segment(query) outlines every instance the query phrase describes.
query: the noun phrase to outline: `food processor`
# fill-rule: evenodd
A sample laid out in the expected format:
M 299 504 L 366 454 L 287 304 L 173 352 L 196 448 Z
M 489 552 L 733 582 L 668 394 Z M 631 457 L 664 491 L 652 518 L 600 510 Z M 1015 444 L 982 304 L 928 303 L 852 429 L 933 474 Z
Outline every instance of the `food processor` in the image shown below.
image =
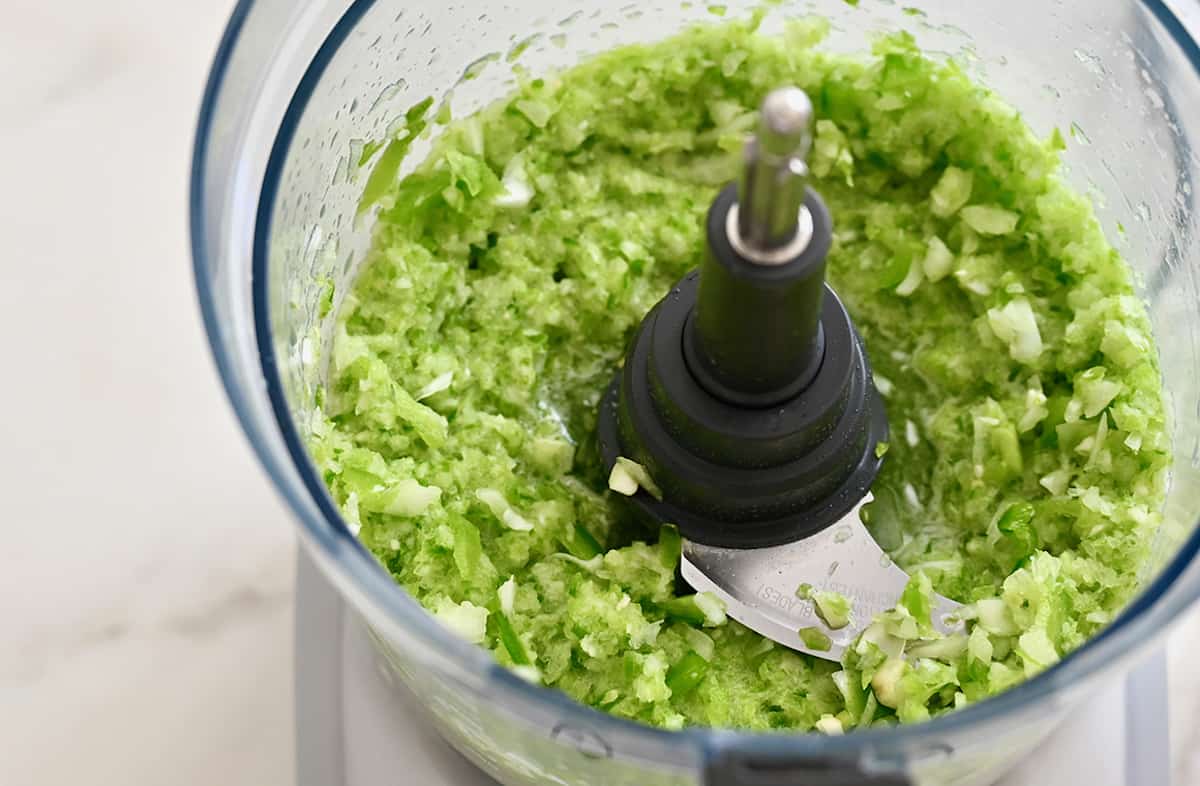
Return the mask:
M 386 138 L 392 121 L 428 95 L 460 117 L 512 89 L 514 65 L 540 74 L 621 44 L 656 40 L 688 24 L 747 14 L 759 4 L 648 3 L 622 6 L 581 2 L 435 4 L 261 1 L 239 3 L 222 43 L 202 107 L 193 171 L 192 229 L 198 291 L 218 366 L 239 418 L 274 481 L 296 514 L 306 562 L 300 580 L 332 587 L 324 596 L 300 593 L 297 641 L 305 663 L 321 648 L 342 665 L 339 679 L 320 680 L 320 670 L 300 669 L 300 724 L 310 730 L 317 694 L 369 675 L 344 654 L 367 651 L 393 682 L 406 684 L 442 736 L 482 769 L 504 783 L 633 784 L 990 783 L 1033 749 L 1077 706 L 1137 663 L 1200 592 L 1198 513 L 1200 509 L 1200 287 L 1197 283 L 1193 175 L 1200 163 L 1191 142 L 1200 129 L 1200 53 L 1185 23 L 1190 7 L 1151 0 L 984 4 L 866 0 L 768 4 L 762 26 L 767 32 L 790 16 L 817 13 L 832 20 L 831 49 L 861 52 L 875 32 L 908 29 L 927 52 L 957 57 L 979 79 L 1017 106 L 1037 133 L 1071 129 L 1065 160 L 1072 185 L 1091 195 L 1106 233 L 1134 268 L 1156 335 L 1172 419 L 1174 463 L 1162 530 L 1142 573 L 1142 591 L 1109 627 L 1052 668 L 1001 695 L 925 723 L 853 732 L 843 737 L 692 728 L 674 732 L 640 726 L 575 703 L 558 692 L 529 684 L 436 623 L 375 562 L 346 526 L 305 451 L 338 302 L 326 303 L 326 292 L 345 293 L 370 239 L 371 218 L 356 211 L 363 186 L 351 173 L 366 141 Z M 335 636 L 311 636 L 324 604 L 342 608 L 357 651 Z M 1141 752 L 1153 741 L 1152 723 L 1122 720 L 1149 737 L 1126 749 Z M 688 557 L 701 575 L 720 572 L 697 550 Z M 424 158 L 430 140 L 416 141 L 405 166 Z M 339 732 L 347 742 L 352 724 L 347 714 Z M 829 522 L 853 511 L 860 495 Z M 784 542 L 767 537 L 761 547 L 781 547 Z

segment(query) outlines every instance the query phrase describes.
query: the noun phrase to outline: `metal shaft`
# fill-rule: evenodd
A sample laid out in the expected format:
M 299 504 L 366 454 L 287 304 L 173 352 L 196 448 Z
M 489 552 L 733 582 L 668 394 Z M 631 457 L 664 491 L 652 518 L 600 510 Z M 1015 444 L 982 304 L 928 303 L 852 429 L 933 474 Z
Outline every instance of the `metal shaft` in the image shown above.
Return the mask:
M 739 406 L 769 406 L 794 396 L 811 381 L 823 359 L 824 346 L 821 329 L 825 263 L 832 239 L 830 216 L 818 196 L 806 188 L 808 171 L 804 159 L 811 145 L 812 106 L 804 92 L 792 86 L 771 91 L 763 101 L 757 135 L 747 143 L 743 178 L 720 193 L 710 210 L 708 230 L 709 252 L 702 266 L 692 329 L 690 368 L 700 382 L 712 395 Z
M 771 91 L 762 102 L 757 135 L 746 144 L 744 166 L 739 186 L 739 201 L 734 244 L 749 260 L 763 264 L 775 264 L 780 255 L 770 253 L 807 241 L 801 236 L 802 211 L 808 174 L 805 158 L 812 144 L 813 107 L 807 95 L 799 88 L 787 87 Z M 790 249 L 789 257 L 804 248 Z

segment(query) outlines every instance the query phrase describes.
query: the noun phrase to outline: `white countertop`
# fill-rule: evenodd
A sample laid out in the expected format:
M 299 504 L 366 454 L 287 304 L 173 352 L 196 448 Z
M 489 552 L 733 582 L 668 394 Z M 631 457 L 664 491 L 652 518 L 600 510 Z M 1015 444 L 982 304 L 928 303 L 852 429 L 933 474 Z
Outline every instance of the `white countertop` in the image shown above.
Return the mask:
M 6 3 L 0 43 L 0 171 L 6 186 L 0 200 L 0 235 L 6 244 L 0 269 L 0 325 L 7 371 L 0 389 L 0 487 L 4 493 L 4 547 L 0 551 L 0 617 L 7 626 L 0 650 L 0 782 L 8 786 L 100 784 L 263 786 L 293 782 L 291 625 L 294 546 L 288 517 L 251 455 L 218 385 L 194 301 L 186 227 L 186 186 L 195 114 L 210 59 L 232 3 L 228 0 L 125 0 L 114 2 Z M 1200 621 L 1195 617 L 1178 628 L 1173 649 L 1173 710 L 1179 784 L 1200 784 L 1200 669 L 1189 654 L 1200 650 Z

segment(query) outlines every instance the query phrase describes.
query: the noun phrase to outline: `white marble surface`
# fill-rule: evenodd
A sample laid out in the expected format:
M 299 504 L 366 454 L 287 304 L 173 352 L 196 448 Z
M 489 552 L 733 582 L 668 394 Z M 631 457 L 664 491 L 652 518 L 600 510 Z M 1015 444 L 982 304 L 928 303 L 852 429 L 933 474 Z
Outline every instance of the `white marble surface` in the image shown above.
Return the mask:
M 292 781 L 290 624 L 293 540 L 288 519 L 242 438 L 217 382 L 193 295 L 186 227 L 186 186 L 194 122 L 207 67 L 232 4 L 227 0 L 120 0 L 116 3 L 7 1 L 0 26 L 0 168 L 6 186 L 0 199 L 0 324 L 6 368 L 0 388 L 0 480 L 4 501 L 0 578 L 0 784 L 11 786 L 74 784 L 285 784 Z
M 206 71 L 231 0 L 119 0 L 115 2 L 8 0 L 0 27 L 0 216 L 0 325 L 7 371 L 0 385 L 0 486 L 4 501 L 0 588 L 0 781 L 5 786 L 53 786 L 82 783 L 262 786 L 293 781 L 291 647 L 293 544 L 288 517 L 252 458 L 217 384 L 192 292 L 186 229 L 186 181 L 194 119 Z M 1200 626 L 1194 618 L 1179 627 L 1173 652 L 1173 710 L 1179 784 L 1200 783 L 1199 691 L 1193 654 L 1200 646 Z

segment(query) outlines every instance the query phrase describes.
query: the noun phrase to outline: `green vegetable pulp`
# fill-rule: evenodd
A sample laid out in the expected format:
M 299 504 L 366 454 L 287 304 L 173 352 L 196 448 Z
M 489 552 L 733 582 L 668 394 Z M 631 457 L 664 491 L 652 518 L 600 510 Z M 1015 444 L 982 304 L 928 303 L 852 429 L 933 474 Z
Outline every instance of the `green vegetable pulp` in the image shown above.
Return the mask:
M 1040 142 L 1013 109 L 950 64 L 927 59 L 905 33 L 884 38 L 858 58 L 820 50 L 825 23 L 808 18 L 769 38 L 744 21 L 694 28 L 659 44 L 615 49 L 554 77 L 526 78 L 515 94 L 447 128 L 427 160 L 401 178 L 398 160 L 424 125 L 427 105 L 415 107 L 366 180 L 363 208 L 379 204 L 373 248 L 340 313 L 323 420 L 310 447 L 347 519 L 395 579 L 446 624 L 529 678 L 607 712 L 671 729 L 691 724 L 750 728 L 838 730 L 926 718 L 999 692 L 1050 665 L 1109 622 L 1130 596 L 1160 514 L 1168 456 L 1160 376 L 1144 308 L 1133 295 L 1129 269 L 1105 240 L 1088 202 L 1065 185 L 1059 171 L 1060 134 Z M 678 532 L 642 530 L 613 504 L 593 435 L 598 402 L 641 318 L 703 255 L 702 221 L 716 190 L 736 175 L 739 151 L 764 93 L 794 83 L 811 95 L 818 115 L 809 166 L 836 222 L 828 275 L 863 335 L 892 426 L 867 525 L 896 561 L 915 577 L 895 608 L 874 623 L 838 665 L 781 647 L 726 619 L 716 598 L 677 595 Z M 928 623 L 932 589 L 964 602 L 969 635 L 940 639 Z M 845 609 L 825 596 L 823 613 L 838 619 Z

